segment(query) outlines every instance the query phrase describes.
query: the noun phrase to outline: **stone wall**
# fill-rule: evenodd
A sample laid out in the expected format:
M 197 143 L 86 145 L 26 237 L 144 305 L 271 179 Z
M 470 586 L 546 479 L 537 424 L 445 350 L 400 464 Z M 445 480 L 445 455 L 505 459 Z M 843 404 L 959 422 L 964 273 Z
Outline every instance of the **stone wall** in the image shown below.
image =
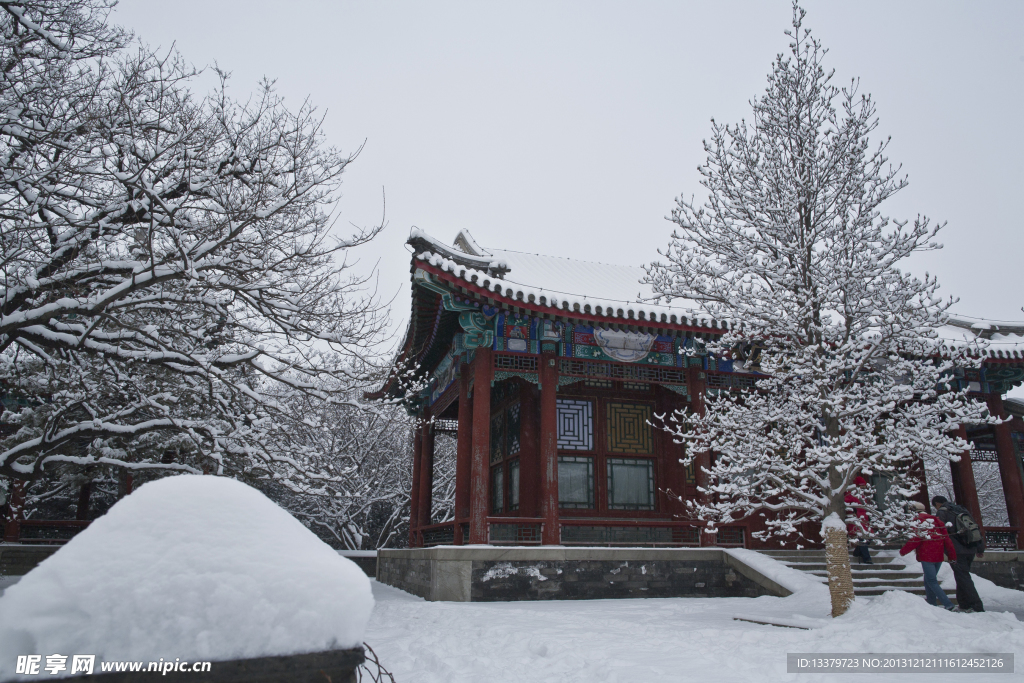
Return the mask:
M 41 562 L 59 549 L 59 545 L 2 544 L 0 545 L 0 576 L 21 576 L 27 573 Z
M 429 600 L 431 596 L 431 563 L 429 559 L 423 559 L 396 557 L 390 557 L 382 551 L 378 556 L 376 572 L 378 581 L 382 583 L 400 588 L 407 592 Z
M 460 547 L 449 546 L 425 549 L 381 550 L 378 556 L 378 580 L 429 600 L 486 601 L 660 597 L 756 597 L 762 595 L 788 595 L 789 591 L 770 580 L 721 549 L 582 548 L 546 547 Z
M 738 574 L 721 560 L 605 560 L 524 561 L 512 562 L 476 561 L 472 563 L 472 601 L 488 601 L 660 597 L 755 597 L 774 594 L 748 578 Z
M 971 566 L 972 573 L 987 579 L 1000 586 L 1024 591 L 1024 552 L 988 551 L 980 558 L 976 558 Z
M 376 576 L 377 558 L 376 551 L 361 551 L 339 550 L 338 554 L 351 561 L 361 568 L 366 575 L 372 578 Z

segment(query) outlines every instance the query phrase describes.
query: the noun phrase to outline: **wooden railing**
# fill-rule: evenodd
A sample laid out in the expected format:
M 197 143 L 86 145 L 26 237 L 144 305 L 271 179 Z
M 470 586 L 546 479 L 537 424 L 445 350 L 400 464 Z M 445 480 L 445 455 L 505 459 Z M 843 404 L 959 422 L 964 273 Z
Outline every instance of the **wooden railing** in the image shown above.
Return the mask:
M 92 520 L 45 520 L 29 519 L 6 523 L 3 541 L 9 542 L 37 544 L 61 544 L 65 543 L 79 533 L 90 524 Z
M 429 547 L 441 545 L 450 545 L 454 544 L 455 536 L 455 522 L 450 521 L 442 523 L 424 526 L 416 529 L 416 544 L 420 547 Z
M 994 527 L 984 526 L 984 532 L 987 549 L 1018 550 L 1018 529 L 1014 527 Z
M 489 544 L 538 545 L 542 542 L 543 525 L 544 520 L 540 518 L 510 517 L 487 517 Z
M 696 523 L 665 520 L 623 519 L 559 519 L 561 527 L 561 541 L 563 545 L 651 546 L 684 547 L 700 546 L 700 528 Z
M 700 522 L 647 519 L 582 519 L 560 519 L 560 542 L 564 545 L 632 546 L 665 547 L 697 547 L 701 545 L 701 526 Z M 521 517 L 487 517 L 488 543 L 492 545 L 541 545 L 545 520 L 543 518 Z M 455 521 L 419 527 L 414 534 L 414 545 L 420 547 L 455 544 Z M 721 547 L 744 547 L 747 540 L 745 526 L 724 526 L 718 528 L 718 534 L 707 538 L 713 545 Z M 463 523 L 464 542 L 468 542 L 468 524 Z

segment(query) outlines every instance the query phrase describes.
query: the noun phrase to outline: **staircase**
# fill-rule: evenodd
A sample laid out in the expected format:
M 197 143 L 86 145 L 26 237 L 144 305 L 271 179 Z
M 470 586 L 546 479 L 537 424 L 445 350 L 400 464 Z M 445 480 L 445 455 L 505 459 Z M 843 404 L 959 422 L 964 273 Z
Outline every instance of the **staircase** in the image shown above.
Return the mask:
M 851 557 L 851 569 L 855 596 L 860 597 L 869 597 L 881 595 L 888 590 L 902 590 L 918 596 L 925 596 L 923 574 L 919 571 L 909 570 L 900 558 L 872 556 L 873 564 L 860 563 Z M 816 577 L 823 583 L 827 583 L 827 575 L 825 554 L 823 550 L 765 550 L 760 552 L 788 566 L 805 572 Z

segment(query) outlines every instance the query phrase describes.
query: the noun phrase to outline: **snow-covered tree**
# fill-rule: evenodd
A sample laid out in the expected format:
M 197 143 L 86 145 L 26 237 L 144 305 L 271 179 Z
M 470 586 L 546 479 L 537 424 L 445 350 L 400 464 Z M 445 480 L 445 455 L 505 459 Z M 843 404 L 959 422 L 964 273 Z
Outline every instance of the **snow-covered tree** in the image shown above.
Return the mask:
M 949 385 L 955 363 L 970 364 L 962 351 L 943 348 L 937 334 L 952 301 L 941 301 L 934 277 L 919 279 L 900 269 L 912 254 L 941 247 L 933 240 L 941 227 L 920 216 L 914 222 L 891 220 L 880 213 L 880 204 L 907 185 L 884 155 L 888 141 L 873 146 L 868 139 L 878 124 L 872 98 L 857 93 L 857 81 L 839 89 L 821 63 L 826 51 L 802 24 L 806 13 L 794 3 L 789 54 L 776 57 L 765 94 L 754 100 L 752 124 L 713 125 L 701 182 L 708 192 L 704 205 L 680 197 L 670 219 L 678 225 L 661 262 L 648 268 L 648 280 L 662 297 L 696 300 L 710 315 L 729 324 L 729 331 L 707 343 L 708 352 L 735 358 L 741 367 L 764 374 L 752 391 L 709 397 L 703 415 L 683 411 L 664 423 L 687 448 L 689 463 L 700 453 L 711 453 L 699 501 L 688 501 L 695 516 L 713 525 L 757 515 L 765 525 L 759 536 L 799 538 L 803 526 L 823 524 L 834 616 L 844 613 L 853 598 L 845 524 L 856 519 L 843 500 L 859 476 L 879 476 L 889 482 L 886 501 L 877 505 L 871 486 L 855 493 L 865 501 L 873 533 L 884 538 L 914 524 L 901 502 L 919 492 L 923 454 L 955 458 L 969 445 L 950 434 L 961 423 L 983 421 L 983 409 Z
M 308 103 L 290 112 L 268 84 L 241 103 L 230 98 L 225 85 L 206 98 L 193 95 L 194 72 L 174 53 L 157 55 L 108 22 L 111 0 L 0 0 L 0 382 L 6 407 L 0 439 L 0 476 L 29 480 L 57 464 L 245 473 L 261 466 L 273 478 L 294 476 L 323 483 L 337 478 L 324 463 L 287 449 L 295 426 L 309 424 L 295 397 L 352 405 L 357 387 L 379 381 L 371 357 L 385 318 L 359 278 L 353 277 L 345 255 L 379 233 L 376 226 L 336 241 L 332 217 L 342 173 L 353 158 L 326 144 L 318 115 Z
M 412 446 L 415 421 L 402 406 L 385 404 L 366 408 L 353 395 L 351 403 L 329 403 L 307 395 L 293 398 L 307 418 L 307 423 L 292 430 L 284 447 L 309 468 L 330 473 L 327 481 L 283 479 L 276 481 L 257 472 L 250 474 L 254 485 L 264 489 L 268 495 L 332 545 L 349 549 L 375 549 L 403 544 L 407 540 L 412 473 Z

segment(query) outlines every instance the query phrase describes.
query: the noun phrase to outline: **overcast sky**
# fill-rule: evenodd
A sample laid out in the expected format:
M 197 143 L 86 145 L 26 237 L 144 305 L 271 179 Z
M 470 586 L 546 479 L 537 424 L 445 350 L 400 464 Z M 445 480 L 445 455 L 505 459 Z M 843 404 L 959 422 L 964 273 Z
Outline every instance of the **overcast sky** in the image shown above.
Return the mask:
M 409 257 L 403 243 L 413 225 L 449 242 L 460 229 L 469 229 L 481 245 L 637 266 L 655 260 L 672 228 L 665 219 L 678 195 L 701 195 L 697 172 L 712 117 L 724 123 L 751 116 L 748 101 L 763 92 L 774 55 L 786 50 L 791 8 L 786 0 L 739 2 L 336 2 L 224 0 L 122 0 L 113 18 L 153 46 L 176 46 L 195 65 L 216 64 L 233 73 L 232 91 L 243 99 L 264 75 L 277 81 L 279 91 L 294 107 L 307 97 L 323 111 L 329 143 L 350 152 L 366 142 L 359 159 L 346 172 L 338 226 L 379 222 L 387 192 L 386 232 L 360 255 L 362 272 L 378 267 L 381 293 L 394 298 L 393 323 L 402 327 L 408 315 Z M 946 248 L 916 260 L 913 271 L 937 273 L 945 294 L 959 297 L 958 313 L 1001 320 L 1024 320 L 1020 267 L 1024 251 L 1020 206 L 1024 188 L 1024 3 L 1020 2 L 806 2 L 808 25 L 829 50 L 827 61 L 841 84 L 856 76 L 876 100 L 881 124 L 875 139 L 892 136 L 888 157 L 909 176 L 910 186 L 887 204 L 890 216 L 911 219 L 920 212 L 949 224 L 940 237 Z

